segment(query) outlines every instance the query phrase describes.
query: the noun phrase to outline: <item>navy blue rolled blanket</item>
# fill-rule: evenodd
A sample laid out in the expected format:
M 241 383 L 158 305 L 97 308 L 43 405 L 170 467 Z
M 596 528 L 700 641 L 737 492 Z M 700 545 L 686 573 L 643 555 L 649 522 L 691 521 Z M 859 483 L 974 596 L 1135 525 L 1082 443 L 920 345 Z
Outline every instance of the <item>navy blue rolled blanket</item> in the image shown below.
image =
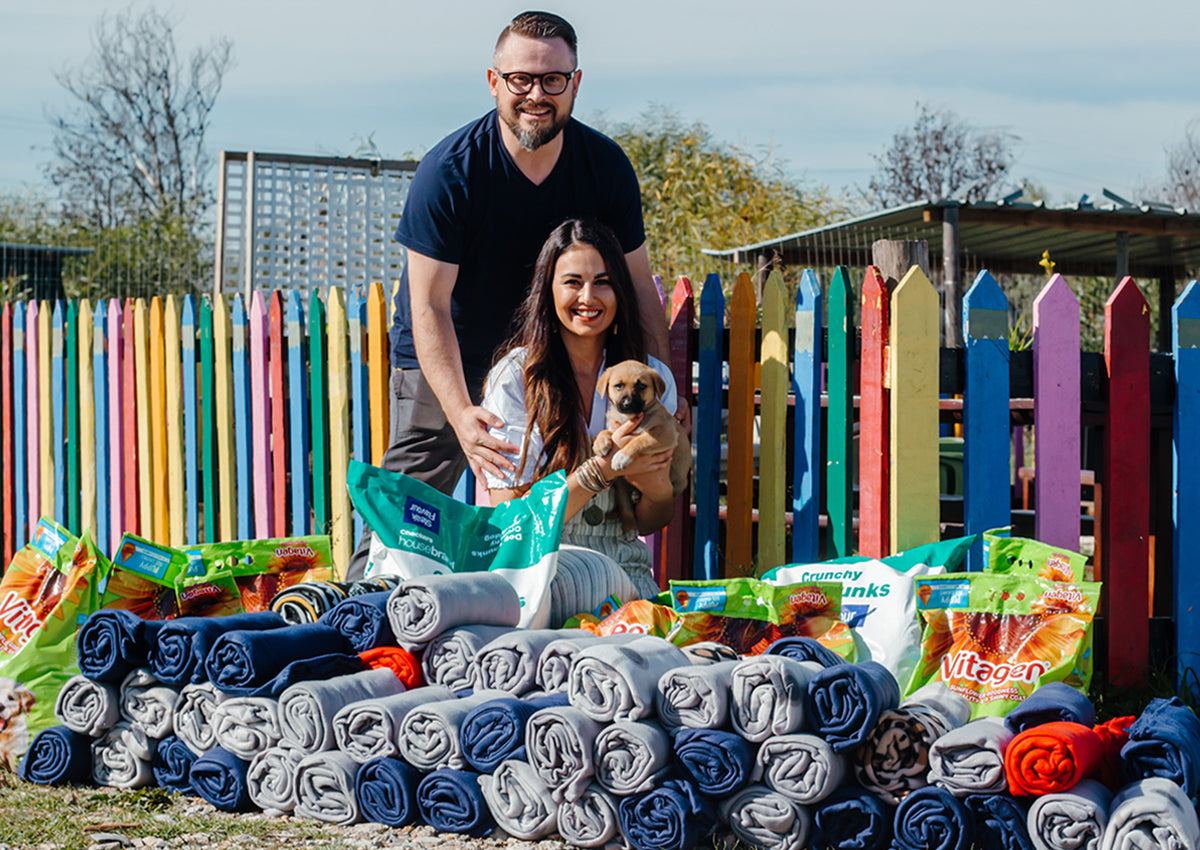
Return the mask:
M 1129 729 L 1129 740 L 1121 749 L 1121 773 L 1123 781 L 1130 783 L 1156 776 L 1170 779 L 1181 787 L 1188 797 L 1195 797 L 1200 791 L 1200 719 L 1178 697 L 1153 699 Z
M 859 786 L 846 786 L 832 794 L 812 810 L 813 830 L 810 846 L 835 850 L 884 850 L 892 845 L 894 808 L 879 798 Z
M 666 781 L 651 791 L 623 798 L 617 807 L 622 833 L 635 850 L 688 850 L 712 833 L 718 822 L 712 803 L 702 795 L 693 783 L 686 780 L 676 779 Z
M 425 823 L 438 831 L 469 835 L 475 837 L 485 837 L 493 831 L 495 823 L 478 781 L 479 774 L 450 768 L 441 768 L 430 773 L 421 780 L 417 788 L 417 802 L 421 816 Z
M 164 621 L 148 621 L 125 609 L 102 609 L 91 614 L 77 632 L 77 650 L 80 673 L 94 681 L 119 685 L 132 670 L 148 665 L 147 653 Z
M 694 781 L 701 793 L 713 796 L 726 797 L 745 786 L 749 781 L 754 762 L 754 754 L 750 743 L 736 733 L 723 730 L 693 729 L 680 729 L 674 738 L 675 763 L 681 775 Z
M 189 777 L 193 790 L 202 798 L 219 810 L 229 812 L 251 811 L 255 808 L 250 798 L 247 774 L 249 763 L 220 747 L 214 747 L 203 754 L 193 762 L 189 771 Z
M 777 639 L 766 649 L 766 654 L 780 655 L 798 661 L 809 661 L 817 663 L 824 667 L 830 667 L 848 663 L 845 659 L 824 646 L 814 638 L 799 636 L 790 636 Z
M 974 847 L 978 850 L 1034 850 L 1028 827 L 1028 810 L 1024 804 L 1005 794 L 973 794 L 965 796 L 962 801 L 971 816 Z
M 340 602 L 320 617 L 317 622 L 333 627 L 347 638 L 356 653 L 383 646 L 398 646 L 387 616 L 387 603 L 392 591 L 384 590 L 351 596 Z
M 263 630 L 282 627 L 287 624 L 279 614 L 269 611 L 263 611 L 218 617 L 182 617 L 164 623 L 149 650 L 148 659 L 151 671 L 160 682 L 175 687 L 205 682 L 207 678 L 204 662 L 215 640 L 224 632 L 236 630 Z
M 1075 722 L 1089 727 L 1095 724 L 1095 709 L 1087 696 L 1074 688 L 1062 682 L 1050 682 L 1040 686 L 1005 716 L 1005 725 L 1016 734 L 1030 728 L 1052 722 Z
M 21 779 L 38 784 L 85 783 L 90 779 L 92 761 L 91 748 L 92 738 L 73 731 L 64 726 L 60 725 L 47 728 L 38 734 L 30 745 L 18 768 L 18 774 Z
M 364 669 L 361 660 L 351 654 L 351 647 L 346 637 L 328 625 L 308 623 L 263 631 L 239 630 L 225 632 L 215 640 L 205 660 L 205 668 L 210 681 L 222 692 L 238 696 L 277 696 L 290 684 L 315 678 L 324 678 Z
M 484 773 L 491 773 L 504 761 L 510 759 L 526 760 L 525 727 L 530 716 L 540 708 L 569 705 L 568 693 L 562 692 L 529 699 L 507 697 L 491 700 L 470 711 L 463 720 L 459 730 L 461 748 L 465 759 L 474 769 Z
M 190 768 L 198 757 L 181 739 L 173 734 L 158 741 L 151 763 L 154 776 L 157 785 L 168 790 L 190 795 L 195 793 L 190 780 Z
M 355 793 L 360 811 L 366 820 L 392 827 L 404 826 L 416 820 L 419 813 L 416 798 L 417 787 L 423 774 L 403 761 L 388 756 L 369 760 L 360 768 L 355 777 Z
M 837 665 L 818 672 L 809 680 L 806 702 L 806 720 L 817 735 L 824 737 L 835 752 L 845 752 L 861 745 L 874 728 L 882 712 L 898 707 L 900 699 L 900 688 L 893 674 L 883 665 L 873 661 L 860 663 Z
M 936 786 L 925 786 L 914 791 L 904 798 L 896 808 L 893 825 L 894 833 L 894 847 L 900 850 L 967 850 L 972 844 L 973 833 L 971 816 L 962 802 L 946 790 Z

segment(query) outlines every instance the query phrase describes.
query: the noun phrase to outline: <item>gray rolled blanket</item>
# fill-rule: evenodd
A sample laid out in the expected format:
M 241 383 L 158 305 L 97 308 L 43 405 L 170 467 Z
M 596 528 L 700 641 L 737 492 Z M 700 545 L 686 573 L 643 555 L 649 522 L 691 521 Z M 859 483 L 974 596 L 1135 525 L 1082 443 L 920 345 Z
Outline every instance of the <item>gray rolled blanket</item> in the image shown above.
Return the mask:
M 777 848 L 781 850 L 804 850 L 808 845 L 812 822 L 807 808 L 762 785 L 751 785 L 722 800 L 719 805 L 720 816 L 726 821 L 737 838 L 749 845 L 762 848 Z
M 355 791 L 355 775 L 361 765 L 346 754 L 336 751 L 314 753 L 304 757 L 296 767 L 295 782 L 295 815 L 344 826 L 358 823 L 362 818 Z
M 460 733 L 462 722 L 473 709 L 491 700 L 509 696 L 501 691 L 475 691 L 471 696 L 437 701 L 409 711 L 400 724 L 397 741 L 400 756 L 411 765 L 421 770 L 430 771 L 440 768 L 465 769 L 469 766 L 462 752 Z
M 1108 822 L 1102 841 L 1101 850 L 1139 850 L 1152 847 L 1167 850 L 1197 850 L 1200 846 L 1200 824 L 1195 807 L 1180 786 L 1170 779 L 1155 776 L 1135 782 L 1122 789 L 1113 799 Z
M 825 669 L 815 662 L 801 662 L 779 655 L 760 655 L 746 658 L 737 663 L 731 674 L 731 717 L 734 730 L 750 742 L 761 742 L 770 737 L 801 731 L 805 717 L 804 709 L 809 679 Z
M 510 759 L 501 763 L 492 774 L 480 774 L 479 783 L 491 814 L 500 827 L 515 838 L 527 841 L 539 840 L 555 832 L 557 825 L 557 807 L 546 785 L 531 765 L 524 761 Z
M 426 682 L 431 685 L 441 685 L 456 691 L 473 688 L 475 671 L 474 660 L 477 653 L 490 642 L 511 632 L 510 627 L 490 625 L 467 625 L 449 629 L 431 640 L 424 650 L 421 663 Z
M 562 637 L 583 634 L 582 630 L 536 629 L 510 630 L 486 644 L 476 655 L 473 663 L 475 668 L 474 687 L 500 690 L 515 696 L 522 696 L 538 688 L 537 674 L 539 658 L 546 647 Z
M 1027 814 L 1027 826 L 1031 841 L 1036 850 L 1099 850 L 1108 822 L 1113 796 L 1111 791 L 1096 780 L 1084 778 L 1068 791 L 1043 795 L 1034 798 Z
M 1004 764 L 1004 753 L 1014 734 L 1000 717 L 980 717 L 946 733 L 933 741 L 928 750 L 929 782 L 944 788 L 958 798 L 977 793 L 1003 793 L 1008 787 Z
M 92 776 L 97 784 L 127 790 L 153 784 L 155 780 L 151 764 L 157 741 L 147 737 L 144 730 L 137 724 L 122 720 L 92 742 Z
M 280 744 L 262 751 L 251 760 L 247 773 L 247 787 L 251 801 L 266 814 L 278 816 L 292 813 L 296 804 L 295 783 L 296 769 L 306 754 L 298 748 L 287 744 Z
M 670 670 L 691 665 L 684 653 L 670 642 L 658 637 L 644 636 L 623 644 L 602 643 L 584 648 L 575 658 L 569 676 L 568 695 L 572 705 L 597 721 L 626 721 L 643 719 L 653 715 L 659 680 Z
M 537 684 L 543 692 L 552 693 L 566 690 L 571 663 L 581 649 L 599 640 L 598 636 L 584 630 L 564 630 L 560 633 L 570 637 L 559 637 L 544 648 L 538 659 Z
M 430 703 L 454 699 L 456 694 L 448 688 L 436 685 L 430 685 L 409 691 L 384 697 L 361 700 L 344 706 L 334 715 L 333 724 L 336 747 L 363 764 L 375 758 L 391 756 L 399 753 L 398 743 L 400 725 L 409 712 Z
M 216 706 L 211 717 L 212 729 L 216 744 L 244 761 L 249 761 L 265 750 L 278 744 L 282 736 L 278 701 L 269 697 L 229 697 Z
M 557 706 L 538 710 L 529 719 L 526 726 L 526 741 L 527 759 L 546 784 L 556 802 L 579 799 L 594 776 L 594 743 L 604 726 L 579 709 L 571 706 Z
M 762 783 L 791 800 L 802 805 L 813 805 L 819 803 L 838 789 L 849 774 L 850 767 L 845 756 L 834 751 L 823 738 L 812 734 L 794 733 L 769 738 L 760 745 L 756 758 L 753 780 Z
M 727 723 L 729 717 L 732 674 L 739 661 L 723 661 L 687 667 L 680 667 L 669 671 L 659 680 L 657 700 L 658 714 L 663 725 L 669 729 L 686 728 L 719 729 Z
M 91 737 L 97 737 L 117 723 L 120 718 L 120 692 L 117 686 L 94 681 L 78 674 L 68 680 L 62 687 L 56 700 L 55 715 L 63 724 L 73 731 Z
M 120 687 L 121 714 L 124 718 L 141 725 L 149 738 L 160 739 L 173 734 L 173 712 L 179 697 L 179 689 L 163 684 L 146 668 L 138 668 L 127 674 Z
M 564 799 L 558 805 L 557 818 L 558 832 L 566 842 L 576 847 L 589 848 L 603 847 L 618 838 L 620 826 L 615 799 L 598 785 L 593 783 L 586 788 L 577 800 L 571 801 Z
M 671 774 L 674 751 L 670 737 L 658 723 L 646 721 L 617 722 L 604 728 L 596 738 L 594 745 L 594 773 L 596 781 L 607 790 L 618 796 L 626 796 L 651 790 L 657 782 Z
M 336 745 L 332 719 L 339 710 L 349 704 L 367 699 L 385 697 L 405 692 L 405 688 L 391 669 L 384 667 L 336 677 L 331 679 L 300 682 L 289 686 L 279 697 L 279 714 L 282 739 L 310 753 L 334 749 Z
M 520 599 L 514 587 L 500 575 L 487 572 L 431 575 L 408 579 L 395 588 L 387 604 L 388 620 L 399 644 L 410 649 L 423 646 L 448 629 L 463 625 L 492 625 L 516 627 L 520 621 L 521 611 Z
M 173 726 L 177 735 L 193 753 L 203 753 L 217 745 L 213 720 L 216 708 L 226 697 L 209 682 L 198 684 L 190 684 L 183 687 L 174 709 Z

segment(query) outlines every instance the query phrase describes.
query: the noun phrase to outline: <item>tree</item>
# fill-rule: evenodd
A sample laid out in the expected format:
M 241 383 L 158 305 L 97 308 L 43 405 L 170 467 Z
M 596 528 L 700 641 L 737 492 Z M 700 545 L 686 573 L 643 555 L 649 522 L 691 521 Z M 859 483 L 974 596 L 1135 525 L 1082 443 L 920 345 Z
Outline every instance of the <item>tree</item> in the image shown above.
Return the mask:
M 640 180 L 648 248 L 653 268 L 669 283 L 680 275 L 695 276 L 704 272 L 701 248 L 723 248 L 752 243 L 826 223 L 843 211 L 824 186 L 809 186 L 788 178 L 781 163 L 768 152 L 756 157 L 737 147 L 717 142 L 703 122 L 685 123 L 676 113 L 653 106 L 633 122 L 604 126 L 605 131 L 619 143 L 629 157 Z
M 1193 121 L 1186 130 L 1184 140 L 1167 150 L 1167 180 L 1164 189 L 1164 199 L 1171 204 L 1194 211 L 1200 208 L 1200 121 Z
M 1007 133 L 973 127 L 948 108 L 935 109 L 918 101 L 916 118 L 911 126 L 896 132 L 889 147 L 881 154 L 873 156 L 878 171 L 870 182 L 868 196 L 884 208 L 923 200 L 957 199 L 972 202 L 984 200 L 1002 185 L 1013 162 L 1011 146 L 1016 137 Z

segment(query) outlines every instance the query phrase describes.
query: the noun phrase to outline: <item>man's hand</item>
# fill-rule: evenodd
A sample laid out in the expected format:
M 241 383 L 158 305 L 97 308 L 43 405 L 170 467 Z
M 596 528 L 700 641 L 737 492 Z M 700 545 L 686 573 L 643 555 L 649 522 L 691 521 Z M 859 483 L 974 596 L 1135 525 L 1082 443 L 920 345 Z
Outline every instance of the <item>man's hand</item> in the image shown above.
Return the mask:
M 503 427 L 504 421 L 490 411 L 478 406 L 467 406 L 450 421 L 470 467 L 477 479 L 484 480 L 485 471 L 497 477 L 503 477 L 506 471 L 515 471 L 515 465 L 500 452 L 516 454 L 521 448 L 492 436 L 489 432 L 490 427 Z
M 675 418 L 690 438 L 692 431 L 692 423 L 691 406 L 685 397 L 681 393 L 677 397 L 677 405 L 675 413 Z

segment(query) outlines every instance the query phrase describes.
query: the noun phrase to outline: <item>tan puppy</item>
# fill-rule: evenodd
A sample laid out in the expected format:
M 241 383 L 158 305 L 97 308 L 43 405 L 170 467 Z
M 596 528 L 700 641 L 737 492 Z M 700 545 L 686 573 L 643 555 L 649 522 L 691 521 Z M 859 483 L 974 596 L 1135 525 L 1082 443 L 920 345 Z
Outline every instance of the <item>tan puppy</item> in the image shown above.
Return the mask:
M 606 369 L 597 380 L 597 391 L 609 401 L 606 421 L 623 423 L 640 414 L 642 418 L 629 441 L 612 456 L 611 465 L 614 470 L 623 470 L 637 457 L 673 448 L 674 453 L 669 473 L 674 495 L 678 496 L 686 486 L 691 467 L 691 448 L 686 432 L 658 400 L 665 389 L 665 382 L 652 367 L 635 360 L 627 360 Z M 632 486 L 622 479 L 615 481 L 617 506 L 625 531 L 637 528 L 633 511 Z M 611 433 L 607 428 L 593 440 L 593 450 L 597 455 L 606 456 L 615 449 Z

